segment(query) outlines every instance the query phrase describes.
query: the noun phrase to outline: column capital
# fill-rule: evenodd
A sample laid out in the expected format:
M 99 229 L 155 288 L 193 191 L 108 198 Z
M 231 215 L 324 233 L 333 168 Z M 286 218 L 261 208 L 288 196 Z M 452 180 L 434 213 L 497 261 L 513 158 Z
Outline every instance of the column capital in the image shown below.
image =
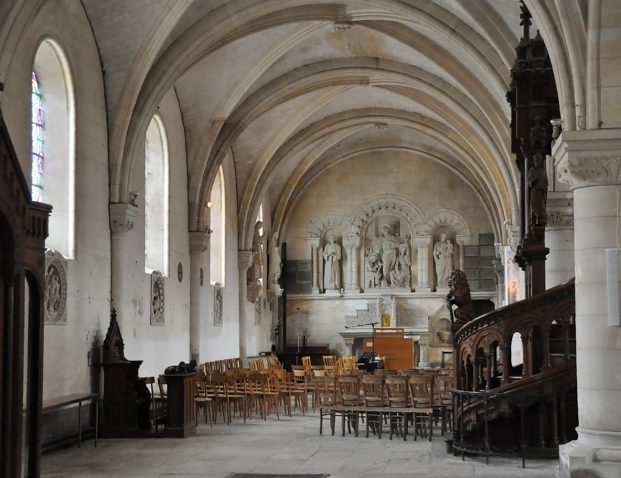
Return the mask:
M 360 246 L 360 237 L 356 234 L 348 234 L 343 236 L 342 240 L 343 244 L 343 246 L 348 247 L 355 247 Z
M 572 190 L 588 187 L 612 185 L 621 185 L 621 129 L 607 129 L 600 130 L 566 131 L 561 134 L 553 147 L 552 154 L 559 181 L 569 185 Z
M 137 208 L 129 203 L 109 203 L 110 224 L 111 232 L 115 234 L 122 234 L 132 229 L 134 225 L 134 220 L 136 216 Z
M 252 250 L 238 250 L 238 265 L 241 272 L 246 272 L 252 264 L 254 253 Z
M 320 238 L 315 236 L 308 236 L 305 238 L 308 243 L 309 243 L 311 247 L 315 247 L 315 248 L 319 247 L 320 243 Z
M 415 236 L 414 238 L 414 242 L 417 247 L 421 247 L 430 246 L 432 242 L 432 236 Z
M 208 249 L 212 230 L 208 229 L 205 231 L 189 231 L 189 241 L 190 251 L 192 254 L 205 252 Z

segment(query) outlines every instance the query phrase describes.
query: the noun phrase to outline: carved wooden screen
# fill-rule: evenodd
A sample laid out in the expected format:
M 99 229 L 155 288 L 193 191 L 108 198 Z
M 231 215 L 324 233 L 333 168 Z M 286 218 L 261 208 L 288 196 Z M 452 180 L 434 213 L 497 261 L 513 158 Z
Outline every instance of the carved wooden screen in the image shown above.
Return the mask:
M 48 217 L 52 207 L 31 201 L 29 189 L 18 161 L 0 110 L 0 406 L 2 413 L 0 424 L 0 478 L 39 477 L 40 469 L 43 334 L 44 254 L 44 242 L 48 232 Z

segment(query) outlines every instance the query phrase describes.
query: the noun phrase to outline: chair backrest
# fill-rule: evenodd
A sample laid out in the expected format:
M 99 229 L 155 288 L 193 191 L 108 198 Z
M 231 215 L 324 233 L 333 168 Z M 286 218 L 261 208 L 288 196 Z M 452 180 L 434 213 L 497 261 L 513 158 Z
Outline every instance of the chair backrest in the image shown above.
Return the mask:
M 417 406 L 431 406 L 433 399 L 433 389 L 434 377 L 430 375 L 421 375 L 419 376 L 413 376 L 409 378 L 410 388 L 413 402 Z
M 293 369 L 292 372 L 293 377 L 293 381 L 297 384 L 302 384 L 307 385 L 307 373 L 302 369 L 303 370 L 297 369 Z
M 385 376 L 385 386 L 389 407 L 408 407 L 410 404 L 410 399 L 408 381 L 408 377 L 396 375 Z
M 314 377 L 323 377 L 327 376 L 326 370 L 324 369 L 313 369 L 312 372 Z
M 277 356 L 268 356 L 268 364 L 269 368 L 276 369 L 282 369 L 283 367 L 279 360 Z
M 160 394 L 160 397 L 163 399 L 167 398 L 167 394 L 166 377 L 162 375 L 159 375 L 158 380 L 158 386 Z
M 364 374 L 361 379 L 361 383 L 364 397 L 364 402 L 365 406 L 383 406 L 385 402 L 385 389 L 384 378 L 381 376 L 377 376 L 368 374 Z
M 311 369 L 311 357 L 309 356 L 303 356 L 302 359 L 302 367 L 310 373 Z
M 358 377 L 354 376 L 342 376 L 344 375 L 336 377 L 336 382 L 338 386 L 338 392 L 337 400 L 345 406 L 355 406 L 360 405 L 361 401 L 360 388 L 360 383 Z
M 454 377 L 442 374 L 439 374 L 434 377 L 433 390 L 434 396 L 434 400 L 449 399 L 452 397 L 453 382 L 453 378 Z
M 332 355 L 327 355 L 329 356 L 322 356 L 324 367 L 336 367 L 336 356 Z
M 318 396 L 320 405 L 336 405 L 336 390 L 335 381 L 334 377 L 324 376 L 315 377 Z

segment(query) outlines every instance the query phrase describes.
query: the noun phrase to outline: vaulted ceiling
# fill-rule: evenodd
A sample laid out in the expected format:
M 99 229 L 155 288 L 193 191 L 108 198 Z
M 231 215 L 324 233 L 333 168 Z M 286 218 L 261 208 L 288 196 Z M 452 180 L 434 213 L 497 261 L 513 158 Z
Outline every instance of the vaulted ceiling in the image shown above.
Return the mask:
M 202 209 L 219 166 L 228 153 L 234 158 L 239 208 L 240 249 L 248 242 L 260 199 L 267 194 L 273 207 L 275 229 L 281 226 L 294 200 L 306 183 L 331 164 L 366 150 L 403 150 L 444 163 L 463 177 L 485 202 L 497 236 L 503 236 L 503 221 L 515 215 L 517 180 L 509 144 L 509 109 L 505 99 L 516 45 L 520 36 L 518 0 L 331 0 L 82 0 L 96 37 L 105 74 L 111 148 L 111 201 L 125 200 L 134 159 L 139 157 L 138 144 L 159 101 L 172 87 L 178 97 L 186 130 L 192 230 L 204 227 Z M 547 3 L 536 2 L 534 19 L 558 20 L 558 12 Z M 583 0 L 572 0 L 572 7 L 579 13 Z

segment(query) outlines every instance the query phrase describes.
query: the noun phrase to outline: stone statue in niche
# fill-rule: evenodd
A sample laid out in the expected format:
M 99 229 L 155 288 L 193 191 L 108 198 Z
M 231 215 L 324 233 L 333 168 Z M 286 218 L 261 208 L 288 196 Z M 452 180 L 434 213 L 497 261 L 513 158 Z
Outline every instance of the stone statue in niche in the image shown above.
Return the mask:
M 263 225 L 262 221 L 257 221 L 255 225 L 253 236 L 252 249 L 253 255 L 252 264 L 248 271 L 248 282 L 261 283 L 263 275 L 263 238 L 262 233 Z
M 328 241 L 324 247 L 323 251 L 324 265 L 324 289 L 329 290 L 340 290 L 341 286 L 340 268 L 341 256 L 341 246 L 337 243 L 334 234 L 329 234 Z
M 399 254 L 394 268 L 390 274 L 391 282 L 391 287 L 409 287 L 411 274 L 410 272 L 411 264 L 410 249 L 408 243 L 403 243 L 399 245 Z
M 453 270 L 453 259 L 454 247 L 450 239 L 447 238 L 446 233 L 441 233 L 438 241 L 434 244 L 433 251 L 433 256 L 436 270 L 437 288 L 447 288 L 450 275 Z
M 548 184 L 548 180 L 546 170 L 543 161 L 543 156 L 540 152 L 536 152 L 533 156 L 533 165 L 529 170 L 527 176 L 527 181 L 529 188 L 529 201 L 531 226 L 540 226 L 546 224 L 546 207 Z
M 389 283 L 391 275 L 397 263 L 397 250 L 400 242 L 394 234 L 390 225 L 384 224 L 381 228 L 382 233 L 381 242 L 382 274 L 382 278 L 381 283 L 383 287 L 387 287 L 392 284 Z
M 150 321 L 151 325 L 164 325 L 165 319 L 165 313 L 164 315 L 165 305 L 164 279 L 159 271 L 153 271 L 151 278 L 151 310 Z

